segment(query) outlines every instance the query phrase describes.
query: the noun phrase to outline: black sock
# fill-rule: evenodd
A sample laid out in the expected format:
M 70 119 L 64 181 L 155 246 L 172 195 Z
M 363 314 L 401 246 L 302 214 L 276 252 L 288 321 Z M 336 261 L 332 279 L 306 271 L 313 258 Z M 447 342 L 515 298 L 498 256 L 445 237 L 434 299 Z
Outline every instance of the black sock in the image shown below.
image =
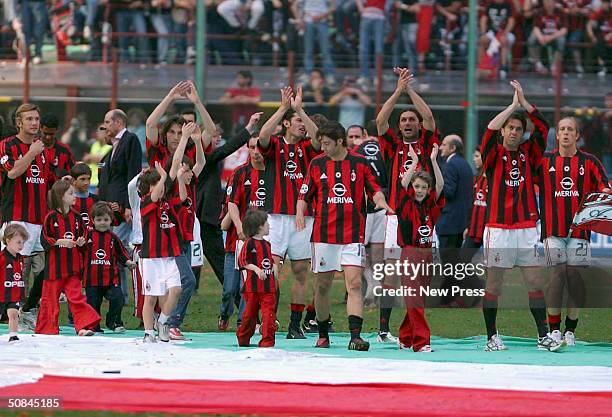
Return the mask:
M 571 319 L 567 316 L 566 316 L 565 321 L 565 332 L 569 331 L 573 333 L 575 333 L 576 328 L 578 323 L 578 318 L 574 320 Z
M 304 321 L 308 323 L 311 320 L 315 320 L 316 316 L 316 312 L 315 308 L 313 304 L 309 304 L 306 308 L 306 314 L 304 320 Z
M 291 307 L 290 326 L 299 329 L 303 311 L 304 310 L 304 306 L 303 304 L 299 304 L 291 303 Z
M 360 333 L 362 328 L 363 318 L 354 315 L 350 315 L 348 316 L 348 320 L 349 330 L 351 335 L 351 339 L 354 339 L 360 337 Z
M 546 336 L 548 332 L 548 328 L 546 324 L 547 315 L 546 310 L 546 305 L 543 292 L 541 291 L 535 291 L 533 292 L 529 292 L 529 305 L 530 309 L 535 321 L 538 332 L 538 336 L 541 338 Z
M 392 308 L 384 308 L 380 307 L 380 313 L 379 317 L 380 317 L 379 331 L 382 332 L 389 332 L 389 323 L 392 310 Z
M 321 338 L 329 338 L 328 328 L 328 324 L 329 324 L 327 320 L 321 321 L 317 321 L 319 336 Z
M 485 294 L 483 301 L 483 312 L 487 333 L 487 338 L 489 339 L 497 333 L 496 324 L 496 320 L 498 305 L 498 296 L 487 292 Z

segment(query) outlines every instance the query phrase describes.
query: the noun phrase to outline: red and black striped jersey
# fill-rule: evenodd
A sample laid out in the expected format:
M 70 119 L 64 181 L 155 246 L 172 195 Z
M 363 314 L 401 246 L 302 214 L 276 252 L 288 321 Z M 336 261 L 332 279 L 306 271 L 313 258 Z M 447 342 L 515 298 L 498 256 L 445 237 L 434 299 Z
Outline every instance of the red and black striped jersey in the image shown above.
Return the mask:
M 379 136 L 379 143 L 385 165 L 387 169 L 387 173 L 389 198 L 389 205 L 395 212 L 398 203 L 405 193 L 405 189 L 401 186 L 401 179 L 410 166 L 412 161 L 409 155 L 409 145 L 396 135 L 396 134 L 390 127 L 385 134 Z M 435 132 L 429 131 L 421 127 L 419 139 L 412 145 L 419 158 L 417 169 L 429 172 L 434 179 L 433 168 L 430 157 L 434 144 L 439 144 L 439 134 L 437 130 Z
M 176 257 L 181 254 L 182 237 L 179 216 L 184 215 L 184 206 L 180 199 L 175 198 L 153 202 L 149 193 L 141 199 L 140 211 L 143 235 L 143 242 L 140 256 L 143 258 L 155 258 Z
M 570 229 L 574 216 L 579 209 L 582 199 L 592 192 L 596 192 L 608 187 L 608 180 L 605 170 L 600 161 L 594 156 L 579 149 L 573 157 L 564 157 L 559 154 L 558 149 L 544 154 L 539 174 L 540 210 L 542 225 L 541 229 L 542 239 L 552 236 L 564 238 L 569 237 Z M 589 240 L 591 232 L 584 230 L 571 232 L 571 237 Z
M 76 196 L 75 203 L 73 207 L 76 211 L 80 213 L 83 221 L 86 228 L 93 228 L 93 219 L 90 219 L 91 209 L 93 206 L 99 199 L 97 195 L 89 193 L 87 197 Z
M 162 167 L 164 167 L 171 155 L 166 144 L 158 137 L 158 141 L 154 146 L 149 139 L 146 139 L 146 145 L 147 159 L 149 163 L 150 167 L 155 168 L 155 162 L 159 162 Z M 196 149 L 195 145 L 190 138 L 186 147 L 184 155 L 190 158 L 193 163 L 195 163 Z
M 418 202 L 415 198 L 414 190 L 411 185 L 403 196 L 399 204 L 398 219 L 397 242 L 400 247 L 413 247 L 428 248 L 432 247 L 434 226 L 440 216 L 442 208 L 445 203 L 444 197 L 440 196 L 436 201 L 436 194 L 435 189 L 431 189 L 422 201 Z
M 385 164 L 378 140 L 371 139 L 363 142 L 357 147 L 353 149 L 353 152 L 363 156 L 371 167 L 384 194 L 387 195 L 387 189 L 388 185 L 387 172 Z M 370 200 L 367 201 L 367 213 L 372 213 L 376 212 L 374 203 Z
M 487 226 L 507 229 L 535 227 L 538 216 L 538 211 L 535 194 L 535 187 L 537 170 L 542 161 L 546 145 L 549 126 L 547 122 L 539 111 L 535 109 L 528 115 L 535 127 L 529 139 L 520 144 L 517 151 L 508 151 L 498 140 L 498 131 L 486 129 L 481 146 L 481 152 L 483 163 L 483 170 L 486 174 L 488 185 L 488 196 L 485 222 Z
M 67 145 L 56 140 L 53 146 L 47 148 L 46 146 L 44 151 L 46 159 L 50 164 L 50 168 L 54 178 L 59 179 L 66 175 L 69 175 L 71 170 L 75 163 L 71 149 Z
M 487 203 L 487 194 L 488 192 L 486 175 L 483 174 L 475 178 L 473 189 L 473 205 L 472 207 L 470 224 L 468 230 L 468 235 L 476 242 L 482 242 L 484 233 L 485 223 L 485 218 Z
M 1 182 L 2 196 L 1 210 L 4 222 L 11 221 L 22 221 L 34 224 L 41 224 L 47 213 L 47 191 L 53 176 L 50 170 L 50 166 L 44 152 L 38 155 L 32 160 L 31 164 L 22 175 L 14 179 L 8 178 L 8 172 L 13 169 L 16 162 L 28 152 L 30 145 L 23 143 L 18 137 L 14 136 L 3 141 L 0 151 L 0 174 L 3 178 Z
M 311 242 L 338 244 L 363 243 L 365 232 L 366 206 L 366 193 L 371 198 L 381 190 L 376 177 L 372 169 L 365 158 L 349 151 L 344 159 L 336 161 L 324 155 L 314 158 L 311 163 L 305 180 L 300 190 L 299 199 L 305 201 L 314 208 L 314 222 Z
M 66 215 L 56 210 L 50 211 L 45 218 L 41 238 L 41 242 L 46 251 L 46 279 L 51 280 L 57 280 L 73 276 L 81 276 L 82 268 L 80 248 L 76 247 L 70 248 L 56 245 L 56 241 L 60 239 L 65 239 L 76 240 L 80 237 L 85 235 L 86 230 L 80 214 L 72 209 Z
M 18 253 L 14 257 L 6 248 L 0 252 L 0 283 L 2 284 L 2 288 L 0 291 L 0 303 L 16 303 L 21 301 L 25 295 L 25 283 L 23 275 L 23 263 L 22 256 Z
M 276 279 L 273 268 L 274 265 L 270 243 L 263 239 L 248 238 L 245 242 L 240 253 L 238 260 L 238 265 L 241 270 L 242 280 L 243 280 L 242 291 L 249 293 L 276 293 Z M 250 264 L 256 266 L 263 270 L 267 278 L 262 281 L 255 272 L 249 269 L 245 269 L 245 266 Z
M 269 146 L 261 151 L 266 161 L 267 189 L 267 194 L 274 197 L 266 200 L 266 212 L 274 214 L 280 214 L 295 215 L 299 192 L 309 166 L 312 159 L 321 153 L 314 148 L 310 139 L 304 139 L 295 144 L 288 144 L 284 137 L 271 137 Z
M 119 272 L 118 265 L 125 266 L 126 262 L 130 259 L 126 249 L 118 237 L 110 231 L 103 232 L 93 229 L 89 229 L 86 235 L 86 243 L 83 247 L 84 257 L 84 286 L 89 287 L 120 285 L 119 280 Z
M 265 171 L 256 169 L 248 162 L 236 169 L 226 190 L 228 201 L 236 204 L 239 210 L 241 219 L 249 208 L 257 208 L 261 210 L 265 210 L 267 192 Z
M 185 242 L 190 242 L 194 240 L 193 229 L 194 231 L 195 217 L 196 187 L 197 179 L 194 175 L 190 184 L 186 185 L 187 197 L 183 203 L 184 209 L 183 214 L 179 216 L 179 222 L 181 229 L 182 237 Z M 168 181 L 167 185 L 172 189 L 172 196 L 175 198 L 179 198 L 179 189 L 178 180 L 171 181 L 168 176 Z

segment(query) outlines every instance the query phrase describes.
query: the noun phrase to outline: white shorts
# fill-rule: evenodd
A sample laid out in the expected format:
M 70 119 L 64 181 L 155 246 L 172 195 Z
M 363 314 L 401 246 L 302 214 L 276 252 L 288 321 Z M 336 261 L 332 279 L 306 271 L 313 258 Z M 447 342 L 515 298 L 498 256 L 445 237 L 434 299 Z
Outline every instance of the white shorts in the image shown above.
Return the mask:
M 364 244 L 367 246 L 369 244 L 380 244 L 385 242 L 385 230 L 386 214 L 385 210 L 380 210 L 373 213 L 368 213 L 366 218 L 365 235 L 365 240 Z
M 298 232 L 295 226 L 295 215 L 273 214 L 268 214 L 268 221 L 270 228 L 269 237 L 271 245 L 272 254 L 283 259 L 288 256 L 290 260 L 307 260 L 311 258 L 311 249 L 310 240 L 313 228 L 314 219 L 309 216 L 305 217 L 305 229 Z
M 139 265 L 142 276 L 144 292 L 144 295 L 151 296 L 162 296 L 166 295 L 169 289 L 173 287 L 181 287 L 181 283 L 180 274 L 174 258 L 167 257 L 165 258 L 139 258 Z
M 543 247 L 539 241 L 540 235 L 536 227 L 515 229 L 506 229 L 485 226 L 483 243 L 484 241 L 485 260 L 487 267 L 512 268 L 516 266 L 544 266 Z
M 42 225 L 34 224 L 26 222 L 18 221 L 10 221 L 5 223 L 4 222 L 0 230 L 0 241 L 2 241 L 4 230 L 8 224 L 18 224 L 23 226 L 27 230 L 29 237 L 27 241 L 25 242 L 23 250 L 21 252 L 21 256 L 30 256 L 34 252 L 44 252 L 40 239 L 42 231 Z M 0 246 L 3 251 L 5 246 L 3 242 Z
M 386 215 L 385 231 L 384 242 L 384 259 L 401 259 L 401 249 L 397 243 L 398 221 L 397 215 Z
M 571 266 L 589 266 L 591 263 L 591 250 L 589 242 L 585 239 L 552 237 L 545 238 L 544 244 L 546 256 L 546 262 L 547 266 L 551 266 L 566 263 Z
M 238 270 L 240 269 L 238 260 L 244 244 L 244 241 L 239 239 L 236 240 L 235 255 L 235 269 Z
M 340 244 L 312 243 L 312 271 L 316 273 L 320 273 L 333 271 L 337 271 L 341 272 L 345 266 L 349 266 L 364 267 L 365 261 L 365 247 L 362 243 Z
M 191 267 L 203 266 L 203 259 L 202 242 L 200 232 L 200 224 L 198 218 L 196 217 L 194 222 L 193 233 L 194 240 L 190 242 L 191 250 Z

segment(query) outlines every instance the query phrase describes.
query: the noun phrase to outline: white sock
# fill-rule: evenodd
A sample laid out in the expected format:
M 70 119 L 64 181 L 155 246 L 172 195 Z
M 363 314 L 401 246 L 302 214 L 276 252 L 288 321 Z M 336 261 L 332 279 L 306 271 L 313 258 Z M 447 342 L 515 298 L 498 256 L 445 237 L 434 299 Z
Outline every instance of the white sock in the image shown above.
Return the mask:
M 154 330 L 145 330 L 145 335 L 147 335 L 154 336 Z
M 17 336 L 17 332 L 9 332 L 9 337 Z
M 166 323 L 169 317 L 163 313 L 161 313 L 159 317 L 158 322 L 163 325 L 164 324 Z

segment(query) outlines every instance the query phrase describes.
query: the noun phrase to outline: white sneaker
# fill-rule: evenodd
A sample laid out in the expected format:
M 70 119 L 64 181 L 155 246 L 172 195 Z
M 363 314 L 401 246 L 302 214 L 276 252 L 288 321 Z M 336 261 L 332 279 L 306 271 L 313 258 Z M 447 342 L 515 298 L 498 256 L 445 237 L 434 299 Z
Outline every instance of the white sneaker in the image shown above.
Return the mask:
M 547 350 L 551 352 L 559 352 L 563 350 L 566 346 L 566 342 L 562 340 L 561 342 L 557 342 L 553 336 L 549 332 L 545 337 L 539 338 L 537 344 L 538 350 Z
M 398 343 L 398 339 L 389 332 L 378 332 L 377 338 L 377 342 L 382 343 L 387 343 L 396 344 Z
M 504 345 L 503 341 L 499 335 L 500 334 L 494 334 L 489 340 L 486 345 L 484 350 L 487 352 L 506 350 L 508 348 Z
M 143 339 L 143 343 L 147 343 L 145 344 L 152 343 L 157 343 L 157 340 L 155 336 L 150 334 L 145 333 L 145 335 Z
M 603 78 L 607 77 L 606 76 L 607 71 L 605 67 L 602 67 L 597 73 L 598 77 Z
M 169 327 L 167 323 L 165 324 L 158 323 L 158 335 L 159 339 L 163 342 L 169 342 L 170 338 L 169 333 Z
M 256 324 L 255 331 L 255 333 L 257 333 L 261 335 L 261 324 Z
M 433 351 L 430 345 L 425 345 L 416 352 L 421 353 L 429 353 L 433 352 Z
M 563 339 L 563 337 L 560 331 L 559 330 L 555 330 L 548 335 L 558 343 L 561 343 Z
M 86 337 L 93 336 L 94 336 L 95 333 L 92 330 L 88 329 L 82 329 L 78 332 L 78 336 Z
M 113 331 L 114 331 L 114 333 L 122 334 L 126 332 L 126 331 L 125 327 L 121 326 L 116 327 Z
M 564 340 L 567 346 L 575 346 L 576 342 L 576 338 L 574 333 L 570 331 L 566 331 L 563 336 L 563 340 Z
M 34 65 L 38 65 L 42 63 L 42 61 L 41 57 L 37 56 L 35 56 L 32 60 L 32 62 Z
M 83 38 L 88 41 L 91 40 L 92 36 L 92 32 L 90 27 L 89 26 L 85 26 L 83 30 Z

